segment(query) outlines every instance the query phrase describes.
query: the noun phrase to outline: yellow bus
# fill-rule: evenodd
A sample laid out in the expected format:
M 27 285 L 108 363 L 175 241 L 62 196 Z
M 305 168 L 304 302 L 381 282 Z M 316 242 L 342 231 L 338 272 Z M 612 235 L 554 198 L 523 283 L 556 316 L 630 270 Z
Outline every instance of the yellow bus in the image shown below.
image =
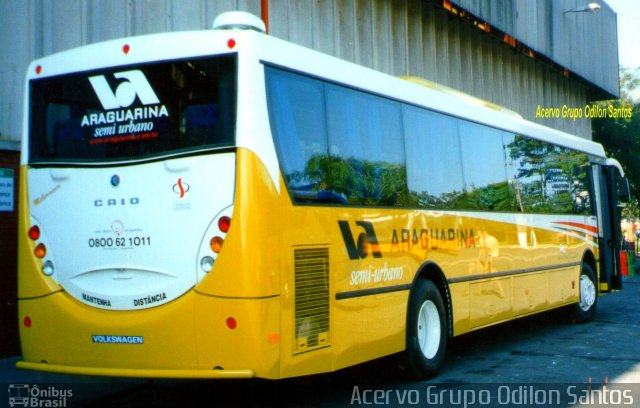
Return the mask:
M 384 356 L 398 354 L 407 373 L 415 379 L 434 376 L 443 364 L 448 338 L 485 327 L 554 308 L 568 307 L 577 322 L 593 318 L 599 294 L 621 287 L 616 250 L 620 240 L 616 192 L 625 184 L 619 164 L 606 158 L 601 145 L 532 123 L 496 107 L 447 90 L 385 75 L 266 35 L 260 19 L 236 11 L 219 16 L 212 30 L 139 36 L 80 47 L 36 60 L 29 66 L 26 81 L 19 221 L 19 320 L 23 359 L 17 367 L 60 373 L 130 377 L 201 378 L 283 378 L 332 371 Z

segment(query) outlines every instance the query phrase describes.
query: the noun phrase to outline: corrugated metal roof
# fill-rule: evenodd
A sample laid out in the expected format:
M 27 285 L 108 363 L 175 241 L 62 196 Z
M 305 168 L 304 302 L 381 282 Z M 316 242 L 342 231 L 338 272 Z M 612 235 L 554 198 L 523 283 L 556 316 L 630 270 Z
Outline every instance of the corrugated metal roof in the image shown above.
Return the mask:
M 449 0 L 533 49 L 588 81 L 600 90 L 595 97 L 603 99 L 619 97 L 617 31 L 617 18 L 615 12 L 603 1 L 597 2 L 601 7 L 597 12 L 566 12 L 571 10 L 582 9 L 591 1 L 587 0 L 564 0 L 560 1 L 544 0 L 490 0 Z

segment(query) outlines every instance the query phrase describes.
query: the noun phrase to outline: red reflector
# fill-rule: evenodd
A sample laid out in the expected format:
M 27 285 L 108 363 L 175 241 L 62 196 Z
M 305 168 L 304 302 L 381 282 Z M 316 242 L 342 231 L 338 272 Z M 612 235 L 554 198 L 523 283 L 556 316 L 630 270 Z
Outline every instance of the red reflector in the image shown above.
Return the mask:
M 130 46 L 127 44 L 125 44 L 122 48 L 123 53 L 126 55 L 130 50 Z
M 42 67 L 43 66 L 39 65 L 37 66 L 36 66 L 35 70 L 36 74 L 38 74 L 39 75 L 42 71 Z
M 226 321 L 226 323 L 229 329 L 235 329 L 237 326 L 237 322 L 235 318 L 231 317 L 229 317 Z
M 229 39 L 227 43 L 229 49 L 233 49 L 236 45 L 236 41 L 233 39 Z
M 28 235 L 30 239 L 35 241 L 36 240 L 40 237 L 40 230 L 38 226 L 36 225 L 35 225 L 31 227 L 28 232 Z
M 29 316 L 25 316 L 24 320 L 23 321 L 24 326 L 28 328 L 31 327 L 32 323 L 31 318 Z
M 34 255 L 37 257 L 41 259 L 45 257 L 47 252 L 46 247 L 44 244 L 41 243 L 37 245 L 34 250 Z
M 226 233 L 228 232 L 230 225 L 231 220 L 230 217 L 226 216 L 224 216 L 220 218 L 218 222 L 218 226 L 221 232 Z

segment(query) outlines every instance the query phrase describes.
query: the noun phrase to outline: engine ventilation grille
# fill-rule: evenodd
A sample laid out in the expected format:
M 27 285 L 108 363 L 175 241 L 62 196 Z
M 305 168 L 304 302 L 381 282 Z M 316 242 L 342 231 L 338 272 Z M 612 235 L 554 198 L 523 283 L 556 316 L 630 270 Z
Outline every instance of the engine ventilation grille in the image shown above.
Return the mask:
M 328 248 L 306 248 L 294 250 L 295 284 L 295 329 L 294 354 L 329 346 L 330 309 L 329 302 L 329 253 Z

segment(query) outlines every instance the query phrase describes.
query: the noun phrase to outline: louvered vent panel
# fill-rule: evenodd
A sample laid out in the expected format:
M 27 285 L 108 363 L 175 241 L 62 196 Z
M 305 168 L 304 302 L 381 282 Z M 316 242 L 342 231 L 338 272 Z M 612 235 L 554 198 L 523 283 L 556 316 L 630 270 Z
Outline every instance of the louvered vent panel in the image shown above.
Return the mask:
M 295 330 L 294 353 L 300 353 L 329 345 L 329 257 L 328 248 L 307 248 L 294 250 L 295 278 Z

